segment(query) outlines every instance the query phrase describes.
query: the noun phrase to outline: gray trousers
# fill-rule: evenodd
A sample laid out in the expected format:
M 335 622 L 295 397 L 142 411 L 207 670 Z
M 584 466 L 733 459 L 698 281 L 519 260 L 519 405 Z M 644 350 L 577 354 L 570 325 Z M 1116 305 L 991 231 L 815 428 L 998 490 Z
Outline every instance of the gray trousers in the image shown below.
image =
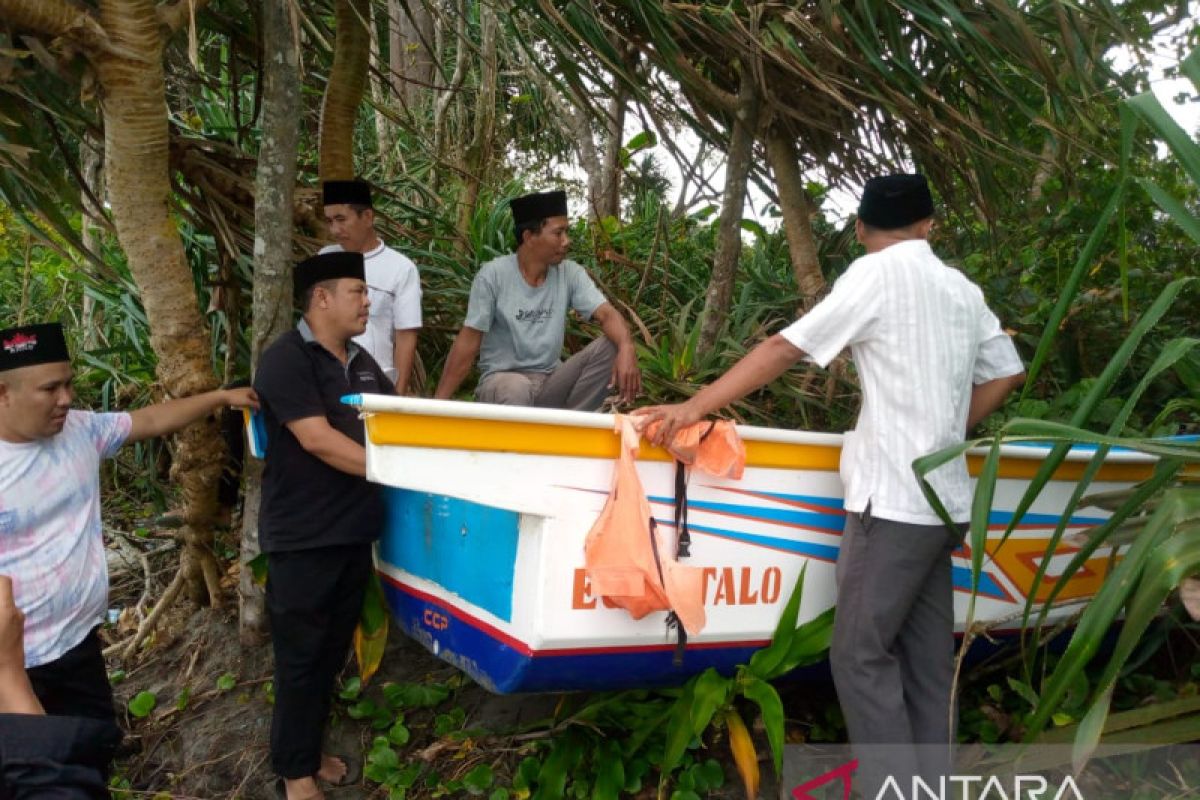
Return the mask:
M 594 411 L 598 410 L 609 393 L 616 348 L 607 337 L 600 337 L 548 373 L 534 372 L 493 372 L 484 377 L 476 388 L 476 400 L 487 403 Z
M 951 722 L 954 639 L 950 553 L 960 544 L 967 525 L 952 530 L 942 525 L 919 525 L 872 518 L 869 507 L 863 514 L 848 513 L 836 568 L 837 602 L 830 658 L 834 680 L 851 741 L 855 747 L 868 797 L 873 797 L 886 774 L 896 775 L 906 787 L 912 775 L 935 776 L 947 773 L 954 726 Z

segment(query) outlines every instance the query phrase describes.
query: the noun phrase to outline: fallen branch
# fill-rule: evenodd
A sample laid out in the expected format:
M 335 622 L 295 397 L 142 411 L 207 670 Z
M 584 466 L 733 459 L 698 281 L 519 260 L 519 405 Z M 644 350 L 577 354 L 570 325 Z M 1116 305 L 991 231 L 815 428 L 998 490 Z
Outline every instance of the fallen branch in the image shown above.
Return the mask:
M 105 649 L 103 655 L 107 657 L 120 653 L 120 658 L 125 661 L 135 654 L 138 647 L 151 632 L 159 620 L 175 601 L 185 585 L 183 570 L 179 570 L 153 610 L 140 624 L 134 636 L 126 642 L 119 642 Z

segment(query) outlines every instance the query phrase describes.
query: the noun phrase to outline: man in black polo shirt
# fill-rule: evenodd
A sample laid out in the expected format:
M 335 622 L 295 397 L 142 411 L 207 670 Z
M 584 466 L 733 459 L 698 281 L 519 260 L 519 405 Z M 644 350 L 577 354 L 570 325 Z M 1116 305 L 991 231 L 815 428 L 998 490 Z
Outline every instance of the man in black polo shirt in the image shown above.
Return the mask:
M 371 543 L 378 537 L 384 517 L 380 487 L 365 481 L 364 427 L 355 410 L 339 402 L 344 395 L 358 393 L 394 393 L 393 385 L 369 354 L 350 340 L 366 329 L 369 305 L 362 254 L 343 252 L 318 255 L 297 265 L 294 282 L 304 316 L 295 329 L 284 334 L 262 353 L 253 383 L 262 405 L 268 440 L 259 526 L 260 545 L 268 558 L 267 602 L 275 657 L 275 700 L 271 736 L 271 760 L 288 798 L 321 798 L 318 779 L 337 785 L 353 780 L 349 762 L 320 752 L 335 677 L 344 664 L 363 601 L 372 566 Z

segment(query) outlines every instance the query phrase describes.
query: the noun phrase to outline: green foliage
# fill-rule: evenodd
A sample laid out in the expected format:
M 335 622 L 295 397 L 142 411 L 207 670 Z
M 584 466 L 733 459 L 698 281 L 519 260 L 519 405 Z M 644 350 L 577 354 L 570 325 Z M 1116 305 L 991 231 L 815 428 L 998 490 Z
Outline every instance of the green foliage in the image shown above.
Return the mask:
M 157 697 L 153 692 L 147 691 L 141 691 L 128 702 L 128 709 L 131 715 L 139 719 L 147 716 L 153 711 L 157 704 Z
M 961 455 L 969 446 L 990 445 L 978 481 L 971 518 L 972 574 L 977 588 L 983 558 L 1001 443 L 1029 438 L 1053 444 L 1019 504 L 998 546 L 1017 527 L 1073 444 L 1095 445 L 1095 452 L 1061 515 L 1063 519 L 1050 539 L 1026 605 L 1025 620 L 1030 620 L 1038 587 L 1063 534 L 1067 517 L 1091 501 L 1083 495 L 1113 447 L 1124 447 L 1159 457 L 1152 477 L 1131 490 L 1092 501 L 1113 511 L 1108 521 L 1089 532 L 1089 544 L 1079 548 L 1040 607 L 1035 624 L 1043 622 L 1062 588 L 1100 546 L 1128 546 L 1117 564 L 1081 615 L 1064 653 L 1047 668 L 1041 684 L 1011 683 L 1031 708 L 1020 733 L 1026 741 L 1036 741 L 1049 723 L 1072 726 L 1075 768 L 1081 767 L 1105 735 L 1116 733 L 1110 712 L 1119 680 L 1169 594 L 1189 575 L 1200 573 L 1200 489 L 1176 477 L 1200 464 L 1200 444 L 1122 436 L 1136 405 L 1155 380 L 1179 366 L 1187 376 L 1196 339 L 1175 339 L 1158 348 L 1151 346 L 1151 367 L 1140 374 L 1128 398 L 1110 407 L 1104 435 L 1081 427 L 1093 419 L 1114 385 L 1185 290 L 1190 277 L 1170 281 L 1135 323 L 1074 409 L 1069 424 L 1018 419 L 1007 422 L 988 440 L 979 440 L 917 460 L 913 466 L 930 502 L 950 522 L 924 477 L 931 469 Z M 1149 94 L 1130 99 L 1127 107 L 1167 142 L 1195 184 L 1200 184 L 1200 147 L 1187 138 Z M 1095 254 L 1095 247 L 1125 192 L 1134 127 L 1128 113 L 1123 126 L 1123 176 L 1068 280 L 1071 293 Z M 1186 232 L 1197 223 L 1187 208 L 1145 181 L 1135 181 Z M 1097 676 L 1089 680 L 1086 670 L 1119 617 L 1125 617 L 1112 650 Z M 1061 298 L 1038 347 L 1039 356 L 1049 351 L 1071 297 Z M 1182 736 L 1190 728 L 1176 726 L 1170 736 Z M 981 728 L 981 735 L 996 736 L 1000 731 Z M 1200 55 L 1193 55 L 1186 64 L 1192 70 Z M 1033 664 L 1026 662 L 1026 674 L 1034 675 Z M 973 618 L 974 593 L 967 625 Z

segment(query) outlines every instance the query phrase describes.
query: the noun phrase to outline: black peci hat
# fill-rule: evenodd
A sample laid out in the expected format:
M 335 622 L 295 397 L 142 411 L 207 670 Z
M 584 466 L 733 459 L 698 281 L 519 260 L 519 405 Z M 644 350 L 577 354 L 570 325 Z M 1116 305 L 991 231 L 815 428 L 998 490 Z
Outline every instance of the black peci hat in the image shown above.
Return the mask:
M 298 296 L 317 283 L 328 280 L 347 278 L 365 280 L 364 260 L 361 253 L 341 251 L 315 255 L 297 264 L 294 271 L 294 282 L 295 294 Z
M 56 322 L 14 327 L 0 331 L 0 371 L 48 363 L 69 361 L 70 357 L 62 325 Z
M 527 223 L 540 221 L 551 217 L 568 216 L 566 192 L 561 190 L 529 194 L 510 200 L 510 207 L 515 225 L 520 226 Z
M 355 180 L 339 180 L 325 181 L 322 185 L 322 199 L 325 206 L 341 204 L 359 205 L 373 207 L 370 185 L 365 181 L 356 178 Z
M 870 179 L 866 183 L 858 210 L 858 218 L 871 227 L 883 230 L 890 230 L 904 227 L 932 216 L 934 209 L 931 193 L 925 177 L 919 174 L 894 174 Z

